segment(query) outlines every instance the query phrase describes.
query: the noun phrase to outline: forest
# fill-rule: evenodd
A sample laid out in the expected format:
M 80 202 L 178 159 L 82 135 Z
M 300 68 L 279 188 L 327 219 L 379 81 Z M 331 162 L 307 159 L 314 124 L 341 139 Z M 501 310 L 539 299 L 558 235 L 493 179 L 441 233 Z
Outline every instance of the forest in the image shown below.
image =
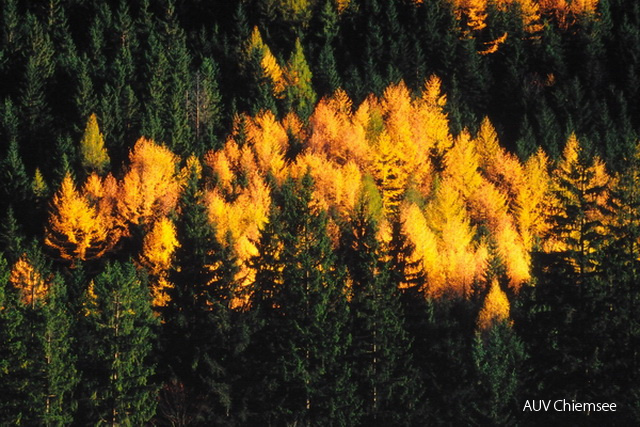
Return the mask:
M 0 425 L 319 426 L 530 425 L 634 425 L 640 417 L 640 2 L 619 0 L 1 0 L 0 11 Z M 527 410 L 529 404 L 546 400 L 615 405 L 616 410 Z

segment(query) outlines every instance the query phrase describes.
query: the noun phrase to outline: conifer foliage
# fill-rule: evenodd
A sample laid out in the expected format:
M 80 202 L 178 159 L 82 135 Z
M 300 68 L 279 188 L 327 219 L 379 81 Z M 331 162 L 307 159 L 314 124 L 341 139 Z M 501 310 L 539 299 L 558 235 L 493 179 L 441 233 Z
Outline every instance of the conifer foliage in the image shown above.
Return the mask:
M 640 419 L 640 297 L 640 144 L 640 7 L 620 0 L 244 0 L 239 2 L 51 0 L 45 3 L 4 0 L 0 8 L 0 425 L 420 425 L 637 424 Z M 543 396 L 619 404 L 614 412 L 528 412 L 522 402 Z

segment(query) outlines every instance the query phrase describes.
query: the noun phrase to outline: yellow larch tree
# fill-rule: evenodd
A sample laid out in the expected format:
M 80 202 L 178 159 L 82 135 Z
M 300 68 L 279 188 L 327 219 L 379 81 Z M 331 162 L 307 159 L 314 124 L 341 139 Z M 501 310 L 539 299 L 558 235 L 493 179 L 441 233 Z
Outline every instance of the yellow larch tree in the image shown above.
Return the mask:
M 9 282 L 19 291 L 21 300 L 24 305 L 33 306 L 38 302 L 46 298 L 49 288 L 49 283 L 33 266 L 27 255 L 23 254 L 14 265 L 11 270 L 9 278 Z
M 210 222 L 215 225 L 217 237 L 220 242 L 225 242 L 227 233 L 230 233 L 235 246 L 235 252 L 241 262 L 247 261 L 250 257 L 257 255 L 255 244 L 259 238 L 260 232 L 268 218 L 271 201 L 271 197 L 269 188 L 259 173 L 252 173 L 248 178 L 249 182 L 246 188 L 238 188 L 236 196 L 231 202 L 216 188 L 205 192 L 205 201 Z
M 506 294 L 500 287 L 498 282 L 495 278 L 491 284 L 488 293 L 485 298 L 482 308 L 479 313 L 477 324 L 478 329 L 482 331 L 490 328 L 497 323 L 507 321 L 510 315 L 510 304 Z
M 415 101 L 414 113 L 411 118 L 413 123 L 415 142 L 416 146 L 421 147 L 427 152 L 439 158 L 452 146 L 453 142 L 449 127 L 448 115 L 445 110 L 447 100 L 445 95 L 441 93 L 441 81 L 437 76 L 433 75 L 426 80 L 423 88 L 421 98 Z
M 262 174 L 269 172 L 279 179 L 284 178 L 285 168 L 285 157 L 288 147 L 288 137 L 285 130 L 280 122 L 278 122 L 271 111 L 266 111 L 253 118 L 248 118 L 246 122 L 246 130 L 247 142 L 253 153 L 257 166 Z
M 337 213 L 346 218 L 355 205 L 360 192 L 362 177 L 360 169 L 352 161 L 343 166 L 314 153 L 308 153 L 298 157 L 291 169 L 291 175 L 296 178 L 302 178 L 308 171 L 314 182 L 314 199 L 321 209 Z
M 152 279 L 151 293 L 153 306 L 157 308 L 166 306 L 169 301 L 168 290 L 174 286 L 167 280 L 168 271 L 171 266 L 173 254 L 179 245 L 175 226 L 169 218 L 165 217 L 161 217 L 155 221 L 143 240 L 143 245 L 139 260 L 140 264 L 146 268 Z
M 444 278 L 438 248 L 438 240 L 436 236 L 429 226 L 425 217 L 421 209 L 414 202 L 404 202 L 401 207 L 400 212 L 400 216 L 402 224 L 402 231 L 414 247 L 413 258 L 408 262 L 412 264 L 418 261 L 427 278 L 427 287 L 426 291 L 433 296 L 439 293 L 435 291 L 440 289 L 444 283 Z
M 405 167 L 405 157 L 398 146 L 394 145 L 389 134 L 384 130 L 379 136 L 375 149 L 374 177 L 382 195 L 383 207 L 386 213 L 390 213 L 396 211 L 399 204 L 405 191 L 408 177 Z
M 492 242 L 500 259 L 504 265 L 509 281 L 510 287 L 517 292 L 522 284 L 530 279 L 530 254 L 525 248 L 522 239 L 517 230 L 513 216 L 507 210 L 507 196 L 485 179 L 470 200 L 471 210 L 471 216 L 475 222 L 486 226 L 489 231 L 488 239 Z
M 119 197 L 117 205 L 119 213 L 128 222 L 134 224 L 142 224 L 166 215 L 176 206 L 181 190 L 181 185 L 177 172 L 178 157 L 165 147 L 145 138 L 139 138 L 129 156 L 129 165 L 121 183 Z
M 482 182 L 482 177 L 479 171 L 480 164 L 475 142 L 470 136 L 468 132 L 464 129 L 456 139 L 455 143 L 445 156 L 445 169 L 442 174 L 452 183 L 454 187 L 463 197 L 466 200 L 475 192 Z
M 371 151 L 366 139 L 365 125 L 361 122 L 355 121 L 351 109 L 351 101 L 343 90 L 338 90 L 332 97 L 322 99 L 317 105 L 309 121 L 311 132 L 306 146 L 310 151 L 323 154 L 329 159 L 340 164 L 345 164 L 350 161 L 354 162 L 363 170 L 369 167 L 371 156 Z
M 470 221 L 463 198 L 455 183 L 450 178 L 446 178 L 439 184 L 434 198 L 426 208 L 426 217 L 430 227 L 438 238 L 438 250 L 442 272 L 442 282 L 438 283 L 433 281 L 429 285 L 429 292 L 435 296 L 450 292 L 460 296 L 469 297 L 471 290 L 471 285 L 483 276 L 488 256 L 486 245 L 474 242 L 475 230 Z
M 524 173 L 523 166 L 519 160 L 513 155 L 507 152 L 499 143 L 497 134 L 489 119 L 485 117 L 475 138 L 475 145 L 478 151 L 480 168 L 484 176 L 503 193 L 507 196 L 507 205 L 510 211 L 514 210 L 515 199 L 520 189 L 524 184 Z
M 517 193 L 515 202 L 516 208 L 517 227 L 522 238 L 525 250 L 528 252 L 534 251 L 537 240 L 547 233 L 548 225 L 547 218 L 550 195 L 550 186 L 551 180 L 548 169 L 549 167 L 549 159 L 540 147 L 537 152 L 529 158 L 524 167 L 524 180 Z
M 110 160 L 105 147 L 103 134 L 99 130 L 96 114 L 91 114 L 86 125 L 83 137 L 80 143 L 81 162 L 84 169 L 89 172 L 96 171 L 94 172 L 102 173 L 108 169 Z
M 103 217 L 98 210 L 85 196 L 78 192 L 71 176 L 67 173 L 62 182 L 59 190 L 54 196 L 45 237 L 45 244 L 56 250 L 62 259 L 73 261 L 78 260 L 85 260 L 99 257 L 112 247 L 113 242 L 109 235 L 111 228 L 107 218 Z
M 416 187 L 426 198 L 430 190 L 433 172 L 430 159 L 430 146 L 434 143 L 428 140 L 424 146 L 425 141 L 421 139 L 421 134 L 425 129 L 421 126 L 415 126 L 420 122 L 413 120 L 420 108 L 420 103 L 414 103 L 404 82 L 392 85 L 387 88 L 380 103 L 384 117 L 385 130 L 389 133 L 392 143 L 403 156 L 404 161 L 402 164 L 403 172 L 408 178 L 407 186 Z

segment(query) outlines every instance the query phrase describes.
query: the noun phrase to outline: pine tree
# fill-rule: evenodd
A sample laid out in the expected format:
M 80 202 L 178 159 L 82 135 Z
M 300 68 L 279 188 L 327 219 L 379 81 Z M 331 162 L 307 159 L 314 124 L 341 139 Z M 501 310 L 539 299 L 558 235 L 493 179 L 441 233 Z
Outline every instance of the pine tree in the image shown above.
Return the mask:
M 114 262 L 106 265 L 104 271 L 91 282 L 84 295 L 84 335 L 80 343 L 81 366 L 83 379 L 80 410 L 84 421 L 93 423 L 102 422 L 112 425 L 130 424 L 139 425 L 149 421 L 155 413 L 156 403 L 156 387 L 151 380 L 155 370 L 150 358 L 157 326 L 157 319 L 152 313 L 147 286 L 138 276 L 135 268 L 131 262 L 124 263 Z
M 471 405 L 477 412 L 477 422 L 481 424 L 508 425 L 521 419 L 519 394 L 521 386 L 521 380 L 525 355 L 524 344 L 505 320 L 496 323 L 483 332 L 477 332 L 474 339 L 472 351 L 474 364 L 478 381 L 477 392 Z
M 259 322 L 248 351 L 256 353 L 251 372 L 253 387 L 250 408 L 260 422 L 277 423 L 325 424 L 329 423 L 346 424 L 353 422 L 353 389 L 345 359 L 350 339 L 346 324 L 348 312 L 341 273 L 337 266 L 326 231 L 326 217 L 324 213 L 316 211 L 311 204 L 312 181 L 308 174 L 299 182 L 288 179 L 279 191 L 279 197 L 258 244 L 258 255 L 253 261 L 256 271 L 252 304 Z
M 205 58 L 194 76 L 189 99 L 189 118 L 193 125 L 194 133 L 196 142 L 192 145 L 194 154 L 202 154 L 212 148 L 218 148 L 218 133 L 222 126 L 222 100 L 218 82 L 219 76 L 219 68 L 217 64 L 209 58 Z

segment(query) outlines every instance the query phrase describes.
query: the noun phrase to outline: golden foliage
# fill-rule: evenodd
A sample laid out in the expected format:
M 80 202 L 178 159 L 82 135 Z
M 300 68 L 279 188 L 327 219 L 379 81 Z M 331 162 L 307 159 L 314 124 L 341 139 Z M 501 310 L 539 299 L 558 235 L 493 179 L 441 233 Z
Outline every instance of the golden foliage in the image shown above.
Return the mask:
M 251 148 L 258 170 L 263 174 L 269 172 L 279 179 L 283 178 L 285 166 L 285 155 L 288 148 L 288 137 L 284 128 L 281 123 L 277 121 L 275 117 L 271 111 L 260 112 L 255 118 L 247 118 L 246 123 L 246 133 L 248 146 Z
M 205 202 L 207 206 L 210 223 L 215 224 L 218 241 L 225 242 L 227 233 L 231 233 L 237 255 L 241 261 L 246 261 L 253 256 L 257 255 L 255 244 L 258 240 L 260 232 L 267 220 L 271 201 L 270 191 L 263 178 L 258 173 L 253 173 L 249 178 L 249 183 L 247 187 L 238 189 L 239 193 L 233 201 L 229 201 L 216 189 L 209 191 L 205 194 Z
M 486 330 L 488 329 L 497 323 L 508 320 L 510 315 L 510 305 L 506 294 L 500 287 L 496 279 L 494 279 L 491 284 L 489 292 L 485 298 L 483 306 L 479 314 L 477 324 L 479 330 Z
M 298 157 L 291 169 L 291 176 L 301 178 L 308 171 L 313 178 L 314 184 L 314 200 L 321 209 L 335 211 L 345 217 L 354 209 L 360 191 L 362 178 L 360 169 L 352 162 L 342 165 L 330 161 L 316 154 L 309 153 Z
M 26 254 L 23 254 L 14 265 L 10 272 L 9 281 L 20 293 L 20 298 L 23 304 L 33 306 L 36 302 L 44 300 L 47 296 L 50 284 L 42 276 L 32 265 Z
M 593 17 L 597 13 L 598 0 L 495 0 L 494 4 L 500 10 L 506 10 L 517 4 L 525 30 L 530 34 L 538 33 L 543 29 L 542 17 L 553 17 L 561 29 L 566 29 L 572 25 L 579 19 Z M 476 33 L 486 28 L 486 20 L 487 16 L 486 7 L 490 0 L 449 0 L 453 7 L 457 19 L 463 23 L 463 34 Z
M 428 225 L 425 216 L 419 207 L 414 203 L 405 202 L 401 207 L 400 216 L 402 223 L 402 231 L 414 247 L 413 259 L 409 260 L 410 264 L 418 260 L 421 264 L 421 267 L 427 276 L 427 280 L 430 286 L 428 289 L 432 294 L 443 286 L 443 273 L 440 262 L 440 258 L 438 250 L 438 241 L 436 236 Z
M 146 266 L 151 274 L 158 276 L 169 269 L 175 249 L 179 246 L 176 234 L 176 230 L 172 221 L 166 217 L 162 217 L 154 222 L 150 230 L 145 236 L 143 240 L 143 246 L 141 256 L 141 263 Z
M 168 289 L 174 287 L 167 279 L 167 272 L 171 265 L 173 255 L 179 244 L 175 227 L 172 221 L 165 216 L 155 221 L 149 232 L 144 236 L 142 252 L 140 256 L 140 263 L 146 267 L 152 277 L 153 281 L 151 289 L 152 301 L 153 307 L 161 307 L 166 306 L 169 301 Z
M 438 238 L 438 248 L 440 267 L 442 272 L 440 282 L 430 282 L 428 291 L 435 297 L 447 292 L 466 297 L 470 295 L 472 284 L 483 276 L 488 254 L 484 244 L 474 242 L 475 230 L 472 226 L 462 197 L 456 185 L 451 179 L 445 178 L 440 184 L 433 199 L 426 209 L 426 217 L 430 227 Z
M 117 238 L 110 234 L 113 224 L 110 218 L 93 205 L 88 198 L 78 192 L 70 175 L 68 173 L 64 178 L 60 187 L 53 199 L 45 240 L 45 244 L 57 250 L 61 258 L 67 260 L 85 260 L 100 257 L 116 243 Z
M 117 205 L 120 215 L 128 222 L 135 224 L 145 223 L 168 214 L 176 206 L 181 190 L 181 184 L 176 170 L 179 158 L 165 147 L 145 138 L 139 138 L 129 156 L 130 164 L 121 183 Z
M 535 241 L 547 233 L 548 225 L 546 219 L 550 195 L 550 178 L 548 170 L 549 164 L 548 158 L 541 148 L 525 163 L 524 174 L 525 178 L 518 190 L 515 203 L 518 229 L 522 238 L 525 251 L 531 252 L 535 247 Z
M 390 135 L 384 130 L 380 135 L 377 141 L 376 152 L 376 157 L 374 167 L 374 176 L 382 194 L 383 207 L 386 213 L 394 212 L 398 206 L 405 190 L 408 177 L 405 166 L 405 161 L 404 154 L 398 145 L 393 144 Z
M 339 164 L 345 164 L 351 161 L 358 165 L 362 169 L 368 170 L 371 158 L 371 151 L 366 139 L 366 122 L 355 121 L 351 109 L 351 101 L 343 90 L 339 90 L 330 98 L 324 98 L 317 105 L 309 120 L 311 133 L 307 145 L 308 149 L 315 153 L 322 154 L 330 160 Z
M 482 177 L 479 172 L 479 157 L 476 148 L 476 144 L 467 131 L 463 131 L 457 138 L 454 145 L 447 153 L 445 157 L 445 169 L 443 174 L 463 197 L 466 201 L 481 183 Z
M 98 127 L 97 118 L 95 114 L 91 114 L 87 122 L 83 137 L 80 143 L 80 151 L 82 162 L 82 166 L 88 171 L 94 171 L 100 173 L 104 172 L 108 167 L 110 161 L 104 143 L 104 138 Z

